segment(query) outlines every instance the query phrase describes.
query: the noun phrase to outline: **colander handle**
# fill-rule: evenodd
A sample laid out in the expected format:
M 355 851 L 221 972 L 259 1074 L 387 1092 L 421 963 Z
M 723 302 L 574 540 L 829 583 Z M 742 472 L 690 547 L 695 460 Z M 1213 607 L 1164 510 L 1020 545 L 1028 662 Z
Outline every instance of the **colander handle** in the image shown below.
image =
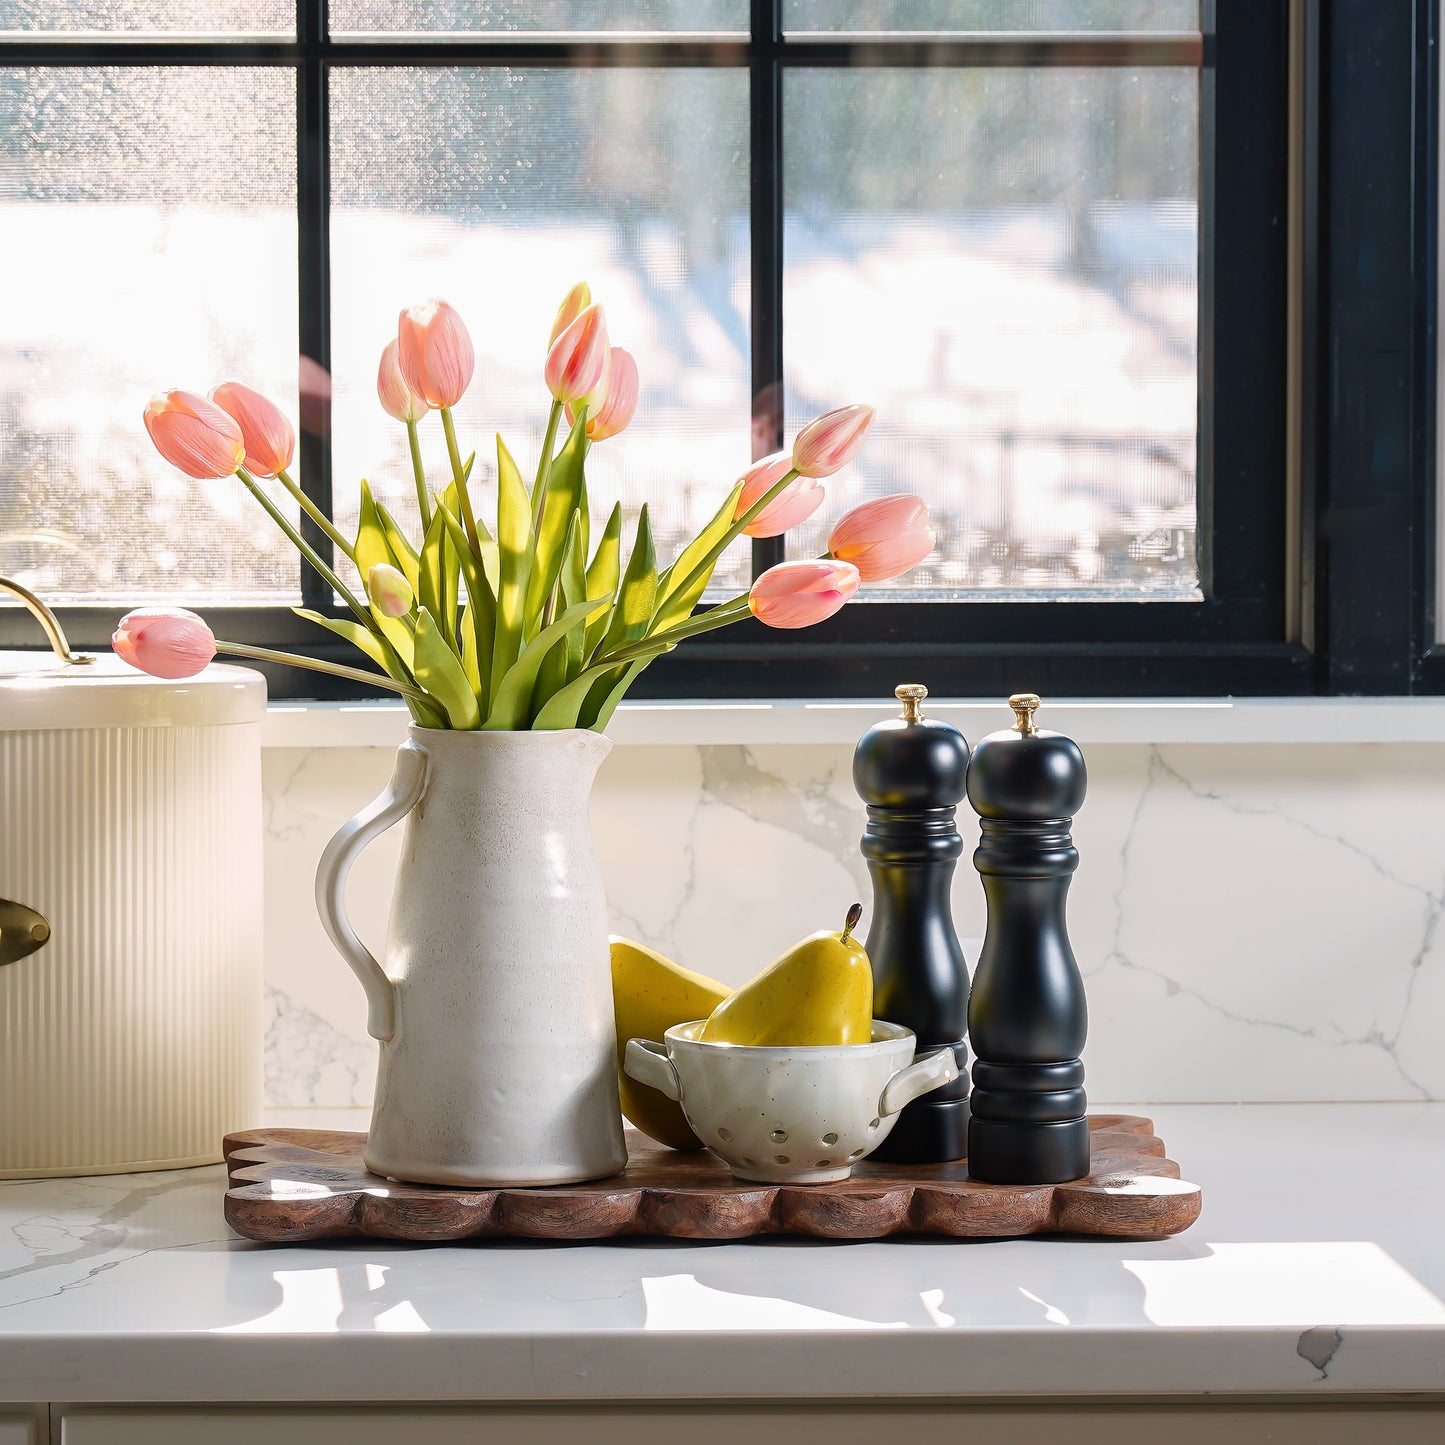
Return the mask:
M 885 1086 L 880 1097 L 878 1112 L 881 1118 L 898 1113 L 905 1105 L 924 1094 L 958 1078 L 958 1069 L 953 1047 L 946 1046 L 918 1058 L 915 1062 L 894 1074 Z
M 664 1046 L 654 1041 L 632 1038 L 627 1042 L 624 1058 L 624 1072 L 635 1080 L 656 1089 L 670 1099 L 676 1101 L 680 1099 L 680 1084 L 676 1070 L 668 1056 Z

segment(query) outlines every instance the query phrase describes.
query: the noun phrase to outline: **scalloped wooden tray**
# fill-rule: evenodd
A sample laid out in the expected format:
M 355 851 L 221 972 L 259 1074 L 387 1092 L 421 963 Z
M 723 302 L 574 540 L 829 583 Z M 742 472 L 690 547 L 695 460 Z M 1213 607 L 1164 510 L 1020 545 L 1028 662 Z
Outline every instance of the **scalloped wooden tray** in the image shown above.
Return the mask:
M 910 1167 L 861 1161 L 848 1181 L 821 1185 L 775 1185 L 737 1181 L 713 1155 L 670 1151 L 628 1128 L 629 1163 L 624 1171 L 606 1179 L 562 1187 L 458 1189 L 398 1183 L 367 1172 L 361 1158 L 365 1134 L 293 1129 L 260 1129 L 226 1136 L 224 1145 L 231 1185 L 225 1197 L 225 1219 L 239 1235 L 272 1244 L 358 1236 L 444 1243 L 497 1236 L 582 1241 L 641 1235 L 720 1240 L 784 1233 L 836 1239 L 867 1239 L 902 1234 L 1000 1238 L 1053 1233 L 1139 1238 L 1165 1237 L 1189 1227 L 1201 1212 L 1201 1189 L 1183 1180 L 1146 1117 L 1090 1115 L 1091 1174 L 1064 1185 L 1004 1186 L 969 1180 L 965 1163 Z

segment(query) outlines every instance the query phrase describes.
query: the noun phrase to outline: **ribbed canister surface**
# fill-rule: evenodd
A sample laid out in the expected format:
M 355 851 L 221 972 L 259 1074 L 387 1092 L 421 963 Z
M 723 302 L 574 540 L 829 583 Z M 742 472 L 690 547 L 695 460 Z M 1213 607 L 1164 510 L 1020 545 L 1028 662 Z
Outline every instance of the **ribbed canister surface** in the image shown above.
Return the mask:
M 105 1172 L 216 1161 L 224 1132 L 257 1124 L 260 1104 L 262 927 L 259 721 L 213 726 L 78 727 L 0 732 L 0 891 L 46 915 L 52 939 L 36 953 L 0 969 L 0 1178 Z

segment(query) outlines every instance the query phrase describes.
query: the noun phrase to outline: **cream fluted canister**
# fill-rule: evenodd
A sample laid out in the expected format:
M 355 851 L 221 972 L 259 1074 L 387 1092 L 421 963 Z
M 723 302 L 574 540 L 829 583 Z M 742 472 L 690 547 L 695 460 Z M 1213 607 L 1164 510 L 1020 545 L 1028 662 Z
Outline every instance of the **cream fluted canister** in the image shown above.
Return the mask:
M 0 652 L 0 896 L 42 916 L 46 938 L 10 963 L 0 951 L 0 1178 L 76 1175 L 185 1166 L 219 1160 L 224 1133 L 258 1123 L 260 1102 L 262 951 L 260 736 L 266 698 L 264 678 L 251 670 L 221 665 L 177 682 L 147 677 L 106 654 L 74 666 L 49 653 Z

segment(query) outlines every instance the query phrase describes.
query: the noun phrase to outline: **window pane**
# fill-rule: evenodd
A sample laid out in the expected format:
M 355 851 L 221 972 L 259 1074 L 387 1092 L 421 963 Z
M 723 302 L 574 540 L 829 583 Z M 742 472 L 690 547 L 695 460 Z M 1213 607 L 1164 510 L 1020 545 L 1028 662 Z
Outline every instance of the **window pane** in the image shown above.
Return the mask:
M 622 33 L 746 34 L 749 21 L 747 0 L 481 0 L 334 0 L 330 3 L 331 35 L 365 34 L 432 40 L 452 36 L 591 35 Z
M 783 0 L 784 32 L 976 32 L 1189 31 L 1199 29 L 1199 0 Z
M 290 37 L 295 35 L 296 0 L 147 0 L 0 0 L 0 34 L 42 34 L 57 38 L 117 38 L 124 37 L 236 39 L 258 37 Z
M 141 419 L 149 395 L 172 386 L 200 392 L 225 379 L 243 379 L 296 411 L 295 76 L 282 69 L 121 68 L 0 71 L 0 220 L 8 280 L 0 321 L 0 571 L 17 576 L 53 602 L 220 601 L 295 597 L 298 573 L 295 556 L 233 482 L 195 482 L 165 463 L 151 446 Z
M 869 497 L 912 489 L 927 498 L 940 542 L 933 558 L 895 585 L 912 595 L 983 589 L 987 593 L 1197 596 L 1196 518 L 1198 74 L 1187 70 L 865 69 L 790 72 L 786 77 L 785 406 L 791 427 L 840 400 L 870 400 L 880 415 L 858 461 L 828 483 L 831 505 L 789 545 L 791 556 L 817 555 L 828 516 Z
M 473 488 L 479 516 L 495 508 L 495 432 L 500 432 L 530 482 L 550 402 L 541 374 L 554 310 L 572 283 L 585 279 L 604 306 L 612 340 L 635 354 L 642 381 L 636 419 L 623 434 L 594 446 L 587 463 L 595 538 L 619 497 L 630 521 L 647 501 L 660 559 L 667 563 L 716 508 L 749 460 L 747 82 L 741 70 L 345 69 L 332 74 L 333 435 L 336 512 L 343 530 L 356 524 L 357 480 L 363 476 L 414 527 L 416 510 L 405 429 L 380 411 L 375 394 L 376 361 L 404 306 L 437 294 L 453 302 L 468 324 L 477 355 L 476 379 L 455 412 L 462 450 L 478 449 Z M 438 487 L 448 475 L 439 421 L 429 417 L 422 428 L 429 475 Z M 746 586 L 747 548 L 740 545 L 723 578 Z

